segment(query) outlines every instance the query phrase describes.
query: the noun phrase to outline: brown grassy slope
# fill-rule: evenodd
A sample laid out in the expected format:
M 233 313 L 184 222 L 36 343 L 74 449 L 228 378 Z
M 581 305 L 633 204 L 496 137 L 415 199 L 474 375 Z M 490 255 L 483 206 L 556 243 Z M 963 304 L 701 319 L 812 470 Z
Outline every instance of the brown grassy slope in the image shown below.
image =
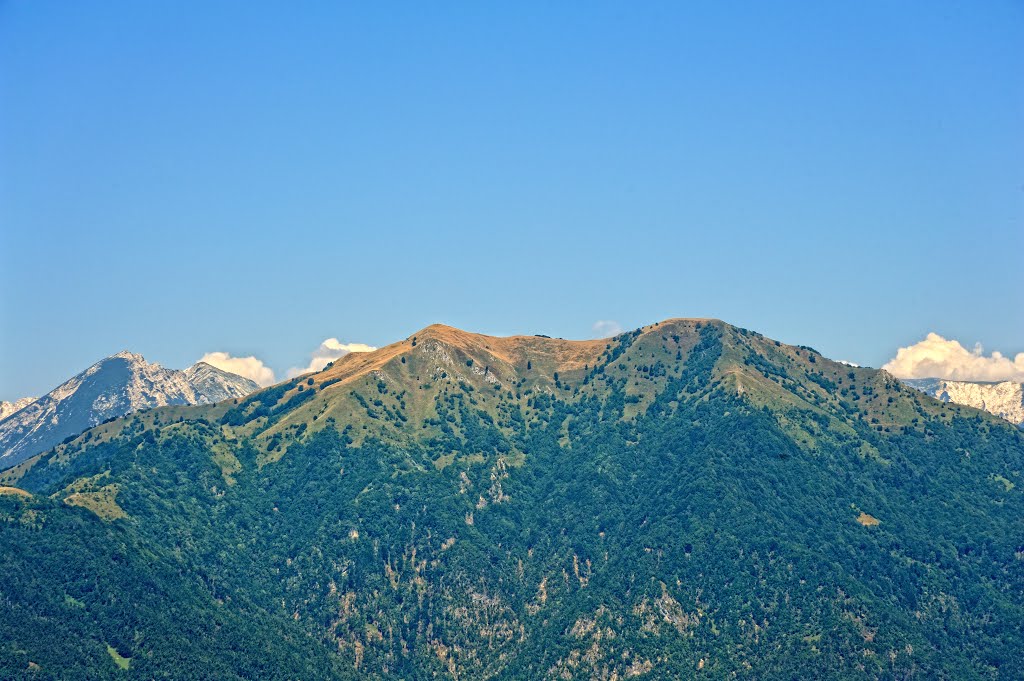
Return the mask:
M 608 341 L 571 341 L 530 336 L 497 337 L 471 333 L 436 323 L 403 340 L 370 353 L 355 353 L 345 356 L 323 371 L 303 377 L 282 399 L 293 397 L 299 388 L 316 390 L 317 394 L 258 435 L 264 444 L 277 435 L 284 436 L 305 424 L 312 432 L 327 426 L 331 418 L 336 426 L 354 425 L 356 439 L 369 435 L 390 436 L 396 428 L 412 433 L 421 431 L 424 420 L 437 418 L 436 400 L 451 390 L 473 390 L 475 405 L 488 412 L 496 412 L 500 401 L 520 401 L 524 392 L 557 390 L 556 384 L 581 378 L 608 345 Z M 400 412 L 407 419 L 402 426 L 392 420 L 386 423 L 371 414 L 386 415 Z M 369 403 L 380 402 L 367 409 L 358 397 Z
M 423 421 L 437 417 L 436 401 L 452 389 L 473 390 L 474 406 L 496 416 L 503 407 L 521 409 L 529 415 L 529 396 L 538 392 L 555 394 L 570 401 L 586 395 L 601 395 L 608 380 L 624 381 L 626 394 L 637 398 L 627 410 L 632 417 L 656 394 L 667 378 L 667 373 L 656 380 L 638 370 L 660 363 L 662 368 L 680 364 L 699 337 L 699 325 L 709 320 L 675 319 L 642 328 L 626 353 L 610 362 L 611 354 L 622 338 L 575 341 L 537 336 L 498 337 L 472 333 L 435 323 L 404 340 L 373 352 L 347 355 L 323 371 L 300 379 L 303 389 L 316 389 L 318 394 L 259 434 L 262 441 L 296 430 L 305 424 L 312 432 L 326 426 L 328 420 L 357 427 L 357 434 L 387 435 L 395 426 L 366 421 L 367 410 L 353 393 L 370 402 L 379 401 L 378 410 L 400 411 L 409 419 L 403 427 L 411 433 L 423 431 Z M 603 376 L 593 377 L 594 367 L 606 367 Z M 298 384 L 281 399 L 292 397 L 298 390 Z

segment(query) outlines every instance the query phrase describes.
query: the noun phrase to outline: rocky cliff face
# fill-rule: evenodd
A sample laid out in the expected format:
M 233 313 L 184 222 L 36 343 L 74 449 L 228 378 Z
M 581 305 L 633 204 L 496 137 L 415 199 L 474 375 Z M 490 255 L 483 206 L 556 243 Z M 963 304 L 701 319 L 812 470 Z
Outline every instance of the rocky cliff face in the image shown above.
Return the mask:
M 969 406 L 984 410 L 1020 426 L 1024 426 L 1024 384 L 1008 381 L 993 383 L 957 381 L 929 378 L 927 379 L 903 379 L 904 383 L 927 394 L 943 401 Z
M 148 362 L 140 355 L 125 350 L 97 363 L 59 386 L 48 394 L 0 420 L 0 469 L 12 466 L 52 447 L 68 437 L 111 418 L 154 407 L 179 404 L 203 404 L 246 395 L 258 389 L 257 384 L 250 380 L 215 368 L 205 363 L 199 363 L 185 370 L 166 369 L 157 364 Z

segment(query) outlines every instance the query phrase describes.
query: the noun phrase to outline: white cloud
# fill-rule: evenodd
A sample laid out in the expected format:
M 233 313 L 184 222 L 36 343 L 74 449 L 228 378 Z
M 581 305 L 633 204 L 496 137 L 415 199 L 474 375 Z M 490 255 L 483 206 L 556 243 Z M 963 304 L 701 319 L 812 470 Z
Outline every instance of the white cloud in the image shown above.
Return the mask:
M 593 324 L 592 329 L 595 338 L 605 338 L 615 336 L 620 334 L 624 331 L 622 327 L 618 322 L 611 320 L 599 320 Z
M 322 370 L 329 363 L 352 352 L 371 352 L 378 348 L 360 343 L 342 343 L 336 338 L 328 338 L 322 342 L 318 348 L 311 353 L 311 361 L 307 367 L 295 367 L 289 368 L 286 375 L 289 379 L 303 374 Z
M 898 349 L 896 357 L 882 367 L 899 378 L 936 378 L 972 381 L 1001 381 L 1005 380 L 1024 381 L 1024 352 L 1011 359 L 997 352 L 985 356 L 980 343 L 970 350 L 963 347 L 958 341 L 947 339 L 935 333 L 929 333 L 925 339 L 913 345 Z
M 276 382 L 274 371 L 257 358 L 253 356 L 243 357 L 232 357 L 228 352 L 208 352 L 198 361 L 207 363 L 219 369 L 251 379 L 261 386 L 268 386 Z

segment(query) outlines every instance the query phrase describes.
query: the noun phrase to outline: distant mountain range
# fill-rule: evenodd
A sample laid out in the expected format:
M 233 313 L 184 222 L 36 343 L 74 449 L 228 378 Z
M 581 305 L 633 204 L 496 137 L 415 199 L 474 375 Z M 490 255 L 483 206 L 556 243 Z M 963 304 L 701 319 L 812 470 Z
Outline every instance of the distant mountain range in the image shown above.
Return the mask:
M 0 474 L 0 597 L 0 678 L 273 680 L 498 679 L 1023 679 L 1024 668 L 1024 432 L 991 414 L 927 396 L 880 370 L 850 366 L 717 320 L 673 319 L 601 340 L 573 341 L 535 336 L 491 337 L 436 324 L 374 352 L 347 354 L 323 370 L 217 404 L 152 408 L 103 423 Z M 142 358 L 125 357 L 73 385 L 83 415 L 133 385 L 100 392 L 87 386 L 102 374 L 122 375 Z
M 58 444 L 63 440 L 111 418 L 150 408 L 171 405 L 205 404 L 247 395 L 260 387 L 251 380 L 200 362 L 184 370 L 166 369 L 155 363 L 149 363 L 140 355 L 125 350 L 98 362 L 39 399 L 26 398 L 12 403 L 3 403 L 8 411 L 0 422 L 0 470 L 15 465 Z
M 37 398 L 31 397 L 26 397 L 11 401 L 0 401 L 0 420 L 2 420 L 19 410 L 32 403 Z
M 1024 428 L 1024 384 L 1012 381 L 996 382 L 977 382 L 948 380 L 936 378 L 901 379 L 903 383 L 940 400 L 977 408 L 998 416 L 1019 426 Z

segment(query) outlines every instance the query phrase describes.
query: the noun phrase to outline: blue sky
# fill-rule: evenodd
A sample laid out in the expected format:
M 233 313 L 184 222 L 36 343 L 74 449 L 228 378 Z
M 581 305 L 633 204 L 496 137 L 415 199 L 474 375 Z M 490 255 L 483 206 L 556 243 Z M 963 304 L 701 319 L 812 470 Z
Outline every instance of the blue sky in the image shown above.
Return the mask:
M 437 320 L 488 334 L 535 333 L 585 339 L 599 319 L 629 328 L 673 316 L 712 316 L 835 356 L 877 366 L 930 332 L 1011 355 L 1024 350 L 1021 288 L 1024 221 L 1024 8 L 1021 2 L 709 3 L 344 3 L 32 2 L 0 2 L 0 399 L 39 394 L 103 356 L 127 347 L 167 366 L 183 367 L 212 350 L 259 357 L 282 377 L 288 366 L 303 366 L 324 338 L 382 346 Z

